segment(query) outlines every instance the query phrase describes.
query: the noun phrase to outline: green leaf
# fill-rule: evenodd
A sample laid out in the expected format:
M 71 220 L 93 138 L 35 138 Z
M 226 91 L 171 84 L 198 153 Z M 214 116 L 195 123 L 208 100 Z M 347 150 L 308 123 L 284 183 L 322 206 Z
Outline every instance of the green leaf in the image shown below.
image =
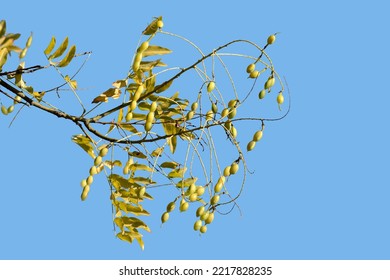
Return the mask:
M 150 104 L 144 101 L 140 101 L 142 102 L 139 102 L 137 107 L 139 107 L 137 108 L 143 111 L 149 111 L 150 109 Z
M 172 79 L 171 81 L 162 83 L 163 84 L 158 85 L 155 87 L 155 91 L 156 93 L 160 93 L 166 90 L 172 85 L 173 81 Z
M 177 128 L 175 124 L 170 122 L 164 122 L 162 123 L 164 130 L 165 134 L 168 135 L 173 135 L 177 133 Z
M 81 134 L 77 135 L 72 136 L 72 141 L 78 145 L 85 151 L 93 158 L 95 158 L 94 149 L 93 151 L 92 143 L 91 139 Z
M 145 57 L 157 55 L 163 55 L 168 54 L 172 52 L 170 49 L 159 46 L 153 45 L 149 45 L 149 47 L 142 53 L 143 57 Z
M 174 169 L 178 167 L 179 165 L 179 163 L 175 162 L 162 162 L 164 163 L 160 164 L 160 167 L 163 168 L 167 168 Z
M 54 48 L 56 43 L 56 40 L 54 36 L 52 36 L 51 40 L 48 45 L 46 49 L 45 48 L 44 53 L 46 56 L 49 55 Z
M 130 132 L 134 133 L 138 133 L 137 129 L 132 125 L 128 123 L 120 123 L 122 124 L 117 125 L 121 128 Z
M 56 58 L 60 56 L 64 53 L 67 48 L 68 44 L 68 38 L 67 36 L 58 48 L 53 54 L 49 56 L 49 60 L 51 60 Z
M 57 67 L 65 67 L 71 62 L 75 55 L 76 51 L 76 47 L 74 44 L 70 49 L 66 56 L 57 64 Z
M 183 178 L 185 173 L 187 169 L 187 167 L 183 167 L 183 168 L 176 169 L 170 172 L 168 175 L 169 178 Z

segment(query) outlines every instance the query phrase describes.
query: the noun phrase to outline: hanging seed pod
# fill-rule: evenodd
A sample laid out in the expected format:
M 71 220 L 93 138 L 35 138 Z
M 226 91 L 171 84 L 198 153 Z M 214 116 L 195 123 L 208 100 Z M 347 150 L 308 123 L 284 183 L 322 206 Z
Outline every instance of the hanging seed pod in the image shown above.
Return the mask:
M 247 145 L 247 151 L 249 151 L 253 150 L 256 144 L 256 142 L 252 140 L 253 141 L 250 141 Z
M 207 86 L 207 91 L 208 93 L 212 92 L 215 88 L 215 82 L 214 81 L 210 81 Z
M 263 99 L 266 95 L 266 91 L 267 90 L 263 89 L 259 92 L 259 99 Z
M 267 44 L 271 45 L 272 44 L 275 42 L 276 38 L 277 37 L 273 34 L 274 35 L 270 35 L 267 39 Z
M 193 102 L 195 103 L 192 103 L 191 107 L 191 111 L 196 111 L 196 110 L 198 107 L 198 102 Z
M 246 72 L 249 73 L 253 72 L 255 69 L 255 64 L 253 63 L 251 64 L 249 64 L 246 69 Z
M 270 89 L 275 83 L 275 78 L 272 76 L 270 76 L 267 81 L 266 81 L 264 85 L 264 89 Z
M 263 135 L 263 131 L 261 130 L 257 131 L 253 136 L 253 141 L 257 142 L 258 141 L 261 139 Z
M 253 71 L 252 71 L 249 76 L 249 78 L 253 79 L 258 77 L 260 74 L 261 73 L 257 70 Z
M 212 205 L 214 205 L 218 203 L 220 199 L 220 196 L 216 194 L 217 195 L 215 195 L 211 198 L 210 203 Z
M 230 167 L 230 174 L 236 174 L 238 171 L 239 167 L 238 163 L 234 162 L 233 162 Z
M 205 207 L 204 206 L 200 206 L 197 210 L 196 212 L 196 216 L 199 217 L 203 215 L 205 211 Z
M 214 212 L 211 212 L 207 218 L 207 219 L 204 220 L 205 224 L 209 224 L 213 222 L 214 218 Z
M 168 221 L 169 217 L 169 213 L 168 212 L 164 212 L 161 217 L 161 222 L 164 223 Z
M 172 212 L 175 208 L 175 202 L 173 201 L 171 202 L 167 205 L 166 210 L 168 212 Z
M 229 113 L 229 108 L 224 108 L 221 113 L 221 118 L 222 118 L 226 117 Z
M 195 231 L 201 230 L 200 229 L 202 226 L 202 221 L 201 220 L 197 220 L 194 224 L 194 227 L 193 227 Z
M 205 225 L 201 226 L 200 231 L 202 233 L 206 233 L 207 231 L 207 227 L 208 226 Z

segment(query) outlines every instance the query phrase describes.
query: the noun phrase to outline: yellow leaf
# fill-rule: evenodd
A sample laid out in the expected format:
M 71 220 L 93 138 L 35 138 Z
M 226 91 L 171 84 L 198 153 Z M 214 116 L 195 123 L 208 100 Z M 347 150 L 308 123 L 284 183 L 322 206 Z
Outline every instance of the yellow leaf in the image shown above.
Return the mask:
M 51 55 L 50 54 L 49 60 L 54 59 L 60 56 L 64 53 L 67 48 L 68 44 L 68 38 L 67 36 L 55 52 Z
M 53 36 L 47 47 L 44 51 L 45 56 L 46 55 L 49 55 L 55 46 L 56 42 L 56 40 L 54 36 Z
M 74 44 L 70 49 L 66 56 L 57 64 L 57 67 L 66 67 L 71 61 L 74 57 L 76 52 L 76 47 Z
M 91 139 L 81 134 L 77 135 L 75 135 L 72 137 L 72 141 L 78 145 L 85 151 L 93 158 L 95 158 L 94 149 L 93 151 L 92 143 Z

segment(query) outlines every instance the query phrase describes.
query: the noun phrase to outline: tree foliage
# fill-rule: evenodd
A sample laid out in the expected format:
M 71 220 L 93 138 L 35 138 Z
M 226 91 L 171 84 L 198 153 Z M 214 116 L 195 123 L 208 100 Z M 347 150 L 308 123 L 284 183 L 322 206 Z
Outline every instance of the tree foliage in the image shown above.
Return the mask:
M 7 33 L 5 20 L 0 22 L 0 76 L 1 110 L 4 115 L 10 115 L 15 109 L 34 108 L 70 121 L 79 127 L 80 134 L 71 136 L 72 141 L 84 150 L 91 158 L 90 168 L 82 182 L 81 200 L 87 199 L 95 178 L 100 173 L 107 178 L 113 212 L 113 218 L 118 238 L 131 243 L 136 240 L 143 249 L 142 231 L 151 231 L 141 217 L 150 214 L 144 207 L 144 201 L 153 199 L 151 194 L 154 188 L 160 186 L 171 190 L 172 198 L 161 197 L 157 198 L 168 202 L 165 212 L 161 216 L 162 223 L 167 222 L 171 213 L 177 208 L 182 212 L 194 209 L 194 229 L 204 234 L 217 213 L 225 214 L 238 205 L 236 201 L 242 192 L 248 170 L 244 156 L 246 152 L 252 151 L 263 136 L 266 122 L 281 120 L 287 113 L 275 119 L 261 117 L 244 109 L 248 100 L 261 102 L 272 93 L 280 110 L 284 100 L 284 85 L 265 49 L 275 42 L 276 34 L 270 35 L 263 47 L 249 40 L 233 40 L 205 54 L 196 44 L 182 36 L 164 31 L 162 17 L 157 17 L 142 32 L 140 43 L 135 51 L 129 71 L 101 93 L 91 98 L 90 103 L 83 102 L 79 95 L 79 89 L 76 77 L 82 66 L 77 71 L 67 70 L 75 59 L 87 59 L 91 52 L 77 53 L 76 45 L 70 45 L 68 37 L 59 42 L 54 35 L 43 52 L 48 62 L 44 65 L 27 66 L 25 60 L 26 54 L 32 43 L 32 34 L 28 38 L 23 47 L 17 44 L 20 34 Z M 163 58 L 172 53 L 170 49 L 153 43 L 156 36 L 164 36 L 185 41 L 200 54 L 193 62 L 185 66 L 168 67 Z M 24 80 L 26 76 L 45 69 L 53 69 L 63 79 L 63 83 L 54 89 L 38 90 Z M 71 114 L 62 109 L 60 99 L 57 104 L 47 103 L 46 94 L 66 87 L 72 92 L 79 107 L 79 114 Z M 248 60 L 248 65 L 239 79 L 250 85 L 245 93 L 236 89 L 236 83 L 225 61 L 227 57 Z M 241 124 L 254 129 L 252 139 L 237 139 Z M 225 52 L 234 45 L 250 45 L 254 53 Z M 190 84 L 183 85 L 178 82 L 184 75 L 191 72 L 196 74 Z M 11 66 L 7 61 L 12 54 L 19 54 L 19 66 Z M 188 95 L 182 96 L 179 86 Z M 240 177 L 240 181 L 232 177 Z

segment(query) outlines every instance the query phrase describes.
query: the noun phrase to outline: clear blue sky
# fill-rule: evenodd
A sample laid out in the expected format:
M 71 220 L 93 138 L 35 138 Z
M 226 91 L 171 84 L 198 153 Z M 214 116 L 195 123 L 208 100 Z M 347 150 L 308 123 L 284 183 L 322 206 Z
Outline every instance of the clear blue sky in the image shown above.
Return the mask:
M 280 31 L 277 41 L 269 52 L 280 74 L 287 78 L 292 96 L 292 111 L 284 121 L 267 124 L 265 136 L 252 154 L 247 155 L 248 166 L 256 172 L 248 178 L 245 190 L 239 201 L 242 215 L 236 210 L 227 216 L 217 217 L 206 234 L 201 236 L 192 230 L 193 216 L 189 214 L 180 215 L 176 212 L 168 223 L 160 227 L 159 217 L 170 198 L 154 193 L 155 201 L 149 205 L 153 215 L 147 219 L 153 233 L 145 233 L 146 251 L 141 251 L 137 244 L 131 246 L 116 239 L 112 230 L 111 209 L 106 183 L 102 177 L 95 182 L 88 201 L 81 203 L 79 182 L 88 172 L 90 160 L 69 138 L 80 131 L 72 124 L 33 110 L 24 110 L 9 130 L 9 118 L 0 115 L 1 138 L 0 187 L 0 259 L 390 259 L 390 182 L 389 178 L 390 156 L 388 125 L 390 94 L 387 86 L 389 58 L 388 17 L 389 5 L 387 1 L 243 1 L 237 2 L 215 1 L 150 1 L 138 7 L 128 1 L 85 2 L 72 0 L 58 4 L 48 1 L 25 1 L 21 4 L 3 7 L 0 17 L 6 19 L 9 31 L 22 33 L 26 36 L 34 31 L 34 40 L 30 55 L 30 64 L 44 64 L 42 52 L 52 35 L 62 39 L 67 34 L 80 51 L 93 51 L 93 55 L 79 78 L 79 84 L 93 88 L 89 93 L 92 98 L 126 73 L 140 33 L 153 16 L 163 15 L 166 30 L 187 36 L 207 51 L 232 39 L 248 39 L 262 44 L 269 34 Z

